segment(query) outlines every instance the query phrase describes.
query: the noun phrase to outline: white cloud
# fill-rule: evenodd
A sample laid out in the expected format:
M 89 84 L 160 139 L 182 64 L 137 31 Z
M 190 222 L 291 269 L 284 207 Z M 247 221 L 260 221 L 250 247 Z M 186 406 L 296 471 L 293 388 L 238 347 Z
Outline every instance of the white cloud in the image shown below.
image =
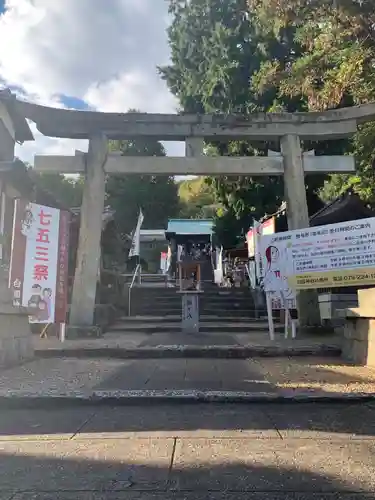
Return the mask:
M 3 78 L 16 85 L 21 84 L 27 91 L 42 95 L 65 94 L 83 98 L 88 88 L 95 83 L 107 82 L 124 73 L 131 73 L 137 68 L 146 76 L 156 72 L 155 65 L 167 63 L 168 51 L 165 30 L 167 23 L 165 0 L 73 0 L 6 0 L 7 10 L 2 17 L 0 24 L 0 44 L 8 49 L 0 53 L 0 67 Z
M 156 66 L 166 64 L 169 57 L 166 32 L 168 23 L 167 4 L 166 0 L 5 0 L 6 11 L 0 18 L 0 46 L 7 49 L 0 51 L 0 77 L 7 85 L 19 87 L 25 98 L 44 104 L 61 106 L 60 95 L 73 96 L 86 101 L 100 111 L 125 111 L 129 108 L 136 108 L 142 111 L 173 113 L 177 108 L 176 102 L 157 73 Z M 35 144 L 29 144 L 23 147 L 24 151 L 52 152 L 74 150 L 67 142 L 51 140 L 39 135 Z M 174 145 L 171 149 L 181 152 L 181 147 Z
M 165 84 L 156 73 L 148 75 L 147 79 L 141 70 L 138 69 L 132 72 L 124 72 L 118 77 L 108 81 L 91 85 L 83 99 L 90 105 L 102 111 L 111 112 L 125 112 L 130 109 L 144 110 L 148 112 L 175 112 L 177 108 L 177 104 L 174 98 L 171 94 L 165 92 Z M 145 110 L 145 103 L 147 103 L 147 110 Z
M 16 145 L 15 155 L 28 163 L 32 164 L 34 156 L 39 154 L 48 155 L 75 155 L 75 150 L 88 151 L 88 141 L 84 140 L 75 140 L 51 138 L 43 135 L 37 131 L 35 124 L 31 123 L 30 125 L 35 139 L 33 142 L 26 142 L 22 145 Z

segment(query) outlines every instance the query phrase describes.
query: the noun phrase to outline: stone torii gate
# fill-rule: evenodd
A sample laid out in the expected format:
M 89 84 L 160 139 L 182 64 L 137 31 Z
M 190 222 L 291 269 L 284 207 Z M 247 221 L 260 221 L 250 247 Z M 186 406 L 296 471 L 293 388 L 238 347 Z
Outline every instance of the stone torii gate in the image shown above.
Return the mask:
M 100 258 L 101 218 L 104 205 L 106 174 L 116 173 L 133 174 L 213 175 L 283 175 L 285 182 L 285 194 L 289 230 L 309 227 L 304 175 L 329 172 L 345 173 L 354 171 L 354 158 L 349 156 L 327 156 L 315 157 L 302 155 L 301 140 L 323 141 L 347 137 L 355 133 L 359 124 L 375 119 L 375 103 L 319 113 L 265 113 L 242 116 L 123 113 L 107 113 L 49 108 L 17 100 L 14 96 L 7 92 L 0 94 L 0 101 L 19 119 L 29 119 L 36 123 L 38 130 L 45 135 L 58 138 L 89 139 L 88 153 L 77 152 L 72 156 L 35 156 L 35 167 L 36 171 L 86 175 L 81 214 L 81 225 L 70 321 L 74 325 L 91 325 L 93 321 L 97 275 Z M 128 157 L 108 153 L 107 143 L 108 139 L 132 139 L 151 138 L 163 141 L 186 141 L 186 158 Z M 247 140 L 280 141 L 282 156 L 233 158 L 227 157 L 203 157 L 204 140 Z M 317 302 L 311 292 L 299 292 L 299 315 L 302 324 L 317 323 L 319 314 Z

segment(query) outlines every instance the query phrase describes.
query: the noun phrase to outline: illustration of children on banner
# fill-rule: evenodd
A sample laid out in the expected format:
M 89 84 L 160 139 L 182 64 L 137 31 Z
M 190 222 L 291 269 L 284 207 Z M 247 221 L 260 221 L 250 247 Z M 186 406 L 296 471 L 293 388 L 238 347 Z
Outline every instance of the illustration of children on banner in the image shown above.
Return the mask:
M 36 283 L 32 286 L 30 297 L 28 301 L 28 307 L 30 314 L 30 321 L 33 323 L 46 323 L 52 320 L 51 315 L 51 304 L 52 290 L 49 288 L 44 288 L 43 290 L 40 284 Z

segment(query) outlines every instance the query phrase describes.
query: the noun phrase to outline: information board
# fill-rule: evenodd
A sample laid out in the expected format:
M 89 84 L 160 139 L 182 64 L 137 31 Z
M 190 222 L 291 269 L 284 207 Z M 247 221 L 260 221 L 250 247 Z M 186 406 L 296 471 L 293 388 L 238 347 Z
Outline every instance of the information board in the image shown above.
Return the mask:
M 375 217 L 360 220 L 290 231 L 261 237 L 260 248 L 262 264 L 264 270 L 263 275 L 264 290 L 269 291 L 286 290 L 290 288 L 295 290 L 366 285 L 375 283 Z

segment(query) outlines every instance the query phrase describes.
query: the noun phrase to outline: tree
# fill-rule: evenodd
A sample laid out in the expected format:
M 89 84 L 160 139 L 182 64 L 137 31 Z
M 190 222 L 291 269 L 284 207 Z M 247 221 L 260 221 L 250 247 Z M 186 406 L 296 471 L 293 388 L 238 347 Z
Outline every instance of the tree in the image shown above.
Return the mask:
M 181 181 L 178 185 L 178 193 L 180 201 L 180 217 L 185 218 L 199 219 L 206 218 L 214 218 L 220 206 L 217 202 L 214 188 L 208 181 L 206 177 L 202 176 L 193 179 Z
M 158 229 L 166 227 L 168 218 L 178 215 L 179 205 L 177 186 L 173 177 L 164 175 L 153 176 L 149 175 L 119 175 L 108 175 L 106 186 L 106 201 L 115 211 L 115 218 L 120 231 L 125 234 L 130 234 L 135 227 L 140 207 L 145 217 L 143 228 Z M 160 142 L 153 140 L 144 140 L 140 139 L 132 141 L 110 141 L 110 151 L 121 151 L 122 156 L 165 156 L 165 150 Z
M 243 113 L 283 110 L 289 111 L 306 110 L 308 105 L 298 96 L 279 95 L 278 84 L 260 88 L 262 82 L 256 80 L 259 70 L 271 61 L 277 60 L 284 69 L 297 60 L 300 54 L 299 46 L 294 39 L 294 28 L 285 27 L 282 39 L 269 30 L 262 30 L 257 14 L 248 9 L 247 0 L 170 0 L 170 11 L 174 19 L 168 33 L 171 50 L 171 65 L 159 69 L 170 89 L 179 99 L 184 112 Z M 216 193 L 217 200 L 222 206 L 216 225 L 216 231 L 220 239 L 225 239 L 228 233 L 236 231 L 235 238 L 244 233 L 252 222 L 253 217 L 258 218 L 277 209 L 283 200 L 283 181 L 278 178 L 225 176 L 211 181 Z M 212 143 L 209 148 L 210 154 L 238 156 L 266 155 L 268 148 L 276 149 L 279 145 L 263 143 L 232 142 L 228 144 Z M 316 202 L 316 192 L 323 182 L 322 178 L 315 180 L 308 191 L 308 198 Z
M 249 0 L 249 8 L 256 13 L 262 32 L 271 32 L 279 39 L 286 27 L 293 26 L 295 33 L 294 40 L 299 46 L 301 56 L 286 68 L 276 60 L 271 60 L 262 65 L 254 80 L 260 90 L 264 91 L 277 85 L 279 89 L 279 96 L 294 98 L 301 96 L 310 111 L 338 108 L 375 100 L 375 79 L 373 70 L 375 59 L 375 12 L 372 0 L 338 0 L 331 2 L 320 0 Z M 375 126 L 371 123 L 360 128 L 353 141 L 341 141 L 341 152 L 353 153 L 357 160 L 357 174 L 343 176 L 333 175 L 320 192 L 324 200 L 329 201 L 351 186 L 366 201 L 374 203 L 375 197 L 373 193 L 375 157 Z
M 82 202 L 83 187 L 84 183 L 84 178 L 80 176 L 78 177 L 67 177 L 61 174 L 47 173 L 40 173 L 34 172 L 32 169 L 30 170 L 32 178 L 38 186 L 52 195 L 67 208 L 71 208 L 80 207 Z
M 270 60 L 261 68 L 260 75 L 273 85 L 278 81 L 281 95 L 292 97 L 302 96 L 306 100 L 309 109 L 319 110 L 350 105 L 374 99 L 375 87 L 373 72 L 375 33 L 375 13 L 372 0 L 338 0 L 330 2 L 323 0 L 248 0 L 250 10 L 256 13 L 259 24 L 264 32 L 273 32 L 279 39 L 287 27 L 293 26 L 295 43 L 299 46 L 300 56 L 286 67 L 276 60 Z

